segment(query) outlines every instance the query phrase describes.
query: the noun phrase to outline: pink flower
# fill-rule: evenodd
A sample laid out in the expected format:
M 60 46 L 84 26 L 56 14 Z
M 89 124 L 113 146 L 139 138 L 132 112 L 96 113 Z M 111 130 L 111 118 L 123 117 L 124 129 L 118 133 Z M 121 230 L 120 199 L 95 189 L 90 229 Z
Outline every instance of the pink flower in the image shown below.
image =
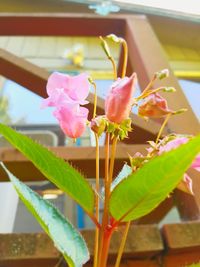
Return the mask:
M 186 137 L 179 137 L 175 139 L 170 141 L 166 144 L 162 146 L 160 146 L 158 154 L 160 155 L 161 154 L 165 152 L 167 152 L 173 149 L 175 149 L 181 145 L 187 143 L 189 139 Z M 177 188 L 183 191 L 188 193 L 193 194 L 192 185 L 192 181 L 190 177 L 185 173 L 183 178 L 181 182 L 178 184 Z M 197 170 L 198 171 L 200 171 L 200 153 L 195 159 L 192 164 L 191 167 Z
M 87 121 L 88 113 L 89 112 L 87 108 L 81 107 L 77 104 L 75 105 L 69 105 L 64 107 L 60 107 L 54 111 L 54 115 L 58 120 L 61 128 L 66 135 L 72 138 L 76 138 L 81 136 L 85 130 Z
M 116 82 L 114 82 L 108 95 L 105 102 L 105 109 L 106 117 L 112 122 L 120 124 L 123 120 L 128 119 L 132 107 L 133 101 L 132 97 L 135 90 L 135 85 L 137 80 L 137 76 L 134 72 L 130 78 L 126 77 L 122 79 L 118 78 Z
M 200 172 L 200 153 L 195 159 L 192 164 L 191 167 Z
M 51 74 L 48 80 L 47 85 L 47 93 L 49 97 L 42 102 L 42 107 L 52 106 L 56 108 L 53 114 L 58 120 L 62 129 L 66 135 L 72 138 L 76 138 L 81 136 L 84 131 L 86 127 L 87 120 L 89 109 L 79 106 L 89 103 L 85 100 L 89 93 L 89 86 L 88 75 L 84 73 L 73 77 L 56 72 Z
M 141 116 L 145 117 L 160 118 L 165 116 L 170 113 L 173 113 L 173 111 L 169 109 L 167 105 L 167 101 L 157 93 L 155 93 L 150 95 L 146 98 L 146 99 L 144 103 L 139 106 L 138 113 Z
M 50 75 L 50 76 L 47 83 L 47 93 L 49 97 L 42 102 L 42 107 L 53 106 L 57 107 L 58 106 L 64 106 L 68 103 L 72 102 L 77 103 L 83 105 L 88 103 L 88 102 L 84 100 L 86 99 L 89 93 L 89 87 L 88 75 L 84 73 L 80 74 L 76 76 L 72 77 L 68 75 L 56 72 L 55 72 Z

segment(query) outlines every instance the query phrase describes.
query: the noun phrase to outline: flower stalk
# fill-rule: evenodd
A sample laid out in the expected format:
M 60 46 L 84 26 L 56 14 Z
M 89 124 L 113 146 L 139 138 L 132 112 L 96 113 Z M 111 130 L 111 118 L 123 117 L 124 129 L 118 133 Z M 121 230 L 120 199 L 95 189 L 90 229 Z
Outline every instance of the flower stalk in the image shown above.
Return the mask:
M 127 222 L 124 230 L 122 239 L 120 245 L 120 246 L 117 257 L 115 265 L 115 267 L 119 267 L 120 265 L 121 260 L 125 246 L 128 234 L 130 228 L 131 222 L 129 222 L 131 221 Z
M 99 141 L 98 136 L 99 135 L 95 134 L 96 148 L 96 183 L 95 190 L 96 188 L 95 203 L 95 210 L 96 220 L 99 221 L 99 192 L 100 188 L 99 181 Z M 99 227 L 96 226 L 95 231 L 95 236 L 94 253 L 94 267 L 97 267 L 98 262 L 98 258 L 99 242 Z
M 96 84 L 90 76 L 89 79 L 88 79 L 91 85 L 93 86 L 94 90 L 94 103 L 93 116 L 93 120 L 96 116 L 96 112 L 97 104 L 97 89 Z
M 172 114 L 173 113 L 169 113 L 165 118 L 165 120 L 164 120 L 162 125 L 158 133 L 156 140 L 156 145 L 157 145 L 161 136 L 164 129 Z
M 98 260 L 99 258 L 98 267 L 104 267 L 100 264 L 102 264 L 102 257 L 105 257 L 105 240 L 109 241 L 108 240 L 105 236 L 105 234 L 107 231 L 107 229 L 109 221 L 108 204 L 109 204 L 108 193 L 109 192 L 108 188 L 109 170 L 109 150 L 110 138 L 110 134 L 108 133 L 106 133 L 105 147 L 105 173 L 104 184 L 105 192 L 104 209 L 102 223 L 100 231 L 99 251 Z
M 98 37 L 100 38 L 102 47 L 108 58 L 111 62 L 113 67 L 114 80 L 118 79 L 117 78 L 117 69 L 115 61 L 110 52 L 110 51 L 109 47 L 107 43 L 102 36 Z
M 122 40 L 122 44 L 124 56 L 122 71 L 122 73 L 121 77 L 124 78 L 126 74 L 127 67 L 128 55 L 128 48 L 127 43 L 123 38 Z

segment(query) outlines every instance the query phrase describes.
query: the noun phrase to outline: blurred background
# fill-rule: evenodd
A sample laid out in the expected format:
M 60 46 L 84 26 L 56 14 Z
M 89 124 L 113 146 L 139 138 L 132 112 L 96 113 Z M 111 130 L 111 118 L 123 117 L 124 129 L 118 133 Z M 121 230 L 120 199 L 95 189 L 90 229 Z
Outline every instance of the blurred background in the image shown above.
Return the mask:
M 166 61 L 170 65 L 170 70 L 176 78 L 194 114 L 199 122 L 200 114 L 200 15 L 200 2 L 193 0 L 188 1 L 180 0 L 158 1 L 154 0 L 94 1 L 37 0 L 32 1 L 26 0 L 1 0 L 0 5 L 0 16 L 2 17 L 9 13 L 22 15 L 26 13 L 43 14 L 69 14 L 78 13 L 84 16 L 91 15 L 110 18 L 114 16 L 145 15 L 164 54 Z M 5 51 L 45 69 L 50 73 L 56 70 L 71 75 L 75 75 L 81 72 L 88 72 L 96 82 L 98 96 L 104 99 L 108 91 L 113 78 L 112 67 L 101 48 L 99 37 L 73 36 L 26 36 L 0 34 L 0 48 Z M 19 84 L 1 75 L 0 78 L 0 121 L 10 125 L 48 146 L 64 146 L 68 147 L 81 146 L 94 146 L 94 139 L 89 129 L 74 143 L 62 133 L 56 120 L 53 116 L 50 108 L 44 110 L 40 108 L 42 98 Z M 0 186 L 0 233 L 19 232 L 40 232 L 41 228 L 28 212 L 16 195 L 9 183 L 3 182 Z M 48 181 L 28 182 L 32 188 L 41 194 L 44 198 L 49 199 L 80 229 L 93 227 L 81 209 L 64 194 Z M 159 225 L 169 222 L 180 222 L 180 216 L 175 206 L 160 220 Z M 117 64 L 120 58 L 120 47 L 109 42 L 112 54 Z M 9 147 L 8 143 L 0 137 L 0 147 Z M 136 95 L 140 93 L 141 85 L 138 85 Z M 0 76 L 3 67 L 0 64 Z M 104 144 L 103 136 L 100 144 Z M 144 34 L 141 28 L 141 35 Z

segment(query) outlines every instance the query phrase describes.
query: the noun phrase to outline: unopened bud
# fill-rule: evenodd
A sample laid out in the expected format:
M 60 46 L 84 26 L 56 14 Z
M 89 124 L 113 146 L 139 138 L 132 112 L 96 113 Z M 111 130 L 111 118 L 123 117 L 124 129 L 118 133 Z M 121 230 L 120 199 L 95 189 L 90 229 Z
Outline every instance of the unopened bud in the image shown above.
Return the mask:
M 166 92 L 176 92 L 176 89 L 173 87 L 164 87 L 163 91 Z
M 111 58 L 111 55 L 109 47 L 107 43 L 102 37 L 101 35 L 100 37 L 99 37 L 101 41 L 101 45 L 108 58 Z
M 114 34 L 110 34 L 106 36 L 106 37 L 116 43 L 121 43 L 125 40 L 124 39 L 119 37 Z
M 183 109 L 180 109 L 174 112 L 173 115 L 176 115 L 181 114 L 187 111 L 187 109 L 185 108 L 181 108 Z
M 161 80 L 169 76 L 169 70 L 168 69 L 164 69 L 155 73 L 156 77 L 157 78 Z
M 95 118 L 91 121 L 91 129 L 99 136 L 104 132 L 107 125 L 107 124 L 106 120 L 104 116 L 99 116 Z
M 93 79 L 91 78 L 93 77 L 88 77 L 88 80 L 91 85 L 94 85 L 95 83 Z

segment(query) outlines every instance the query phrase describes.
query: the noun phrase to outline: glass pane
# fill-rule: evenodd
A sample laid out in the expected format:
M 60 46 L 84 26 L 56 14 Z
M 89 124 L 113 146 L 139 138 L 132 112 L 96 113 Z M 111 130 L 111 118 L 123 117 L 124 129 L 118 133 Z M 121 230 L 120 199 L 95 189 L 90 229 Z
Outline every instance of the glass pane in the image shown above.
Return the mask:
M 188 100 L 191 106 L 191 107 L 199 120 L 200 120 L 200 106 L 199 102 L 200 98 L 200 83 L 192 81 L 186 80 L 179 80 L 179 82 L 182 88 L 184 93 Z

